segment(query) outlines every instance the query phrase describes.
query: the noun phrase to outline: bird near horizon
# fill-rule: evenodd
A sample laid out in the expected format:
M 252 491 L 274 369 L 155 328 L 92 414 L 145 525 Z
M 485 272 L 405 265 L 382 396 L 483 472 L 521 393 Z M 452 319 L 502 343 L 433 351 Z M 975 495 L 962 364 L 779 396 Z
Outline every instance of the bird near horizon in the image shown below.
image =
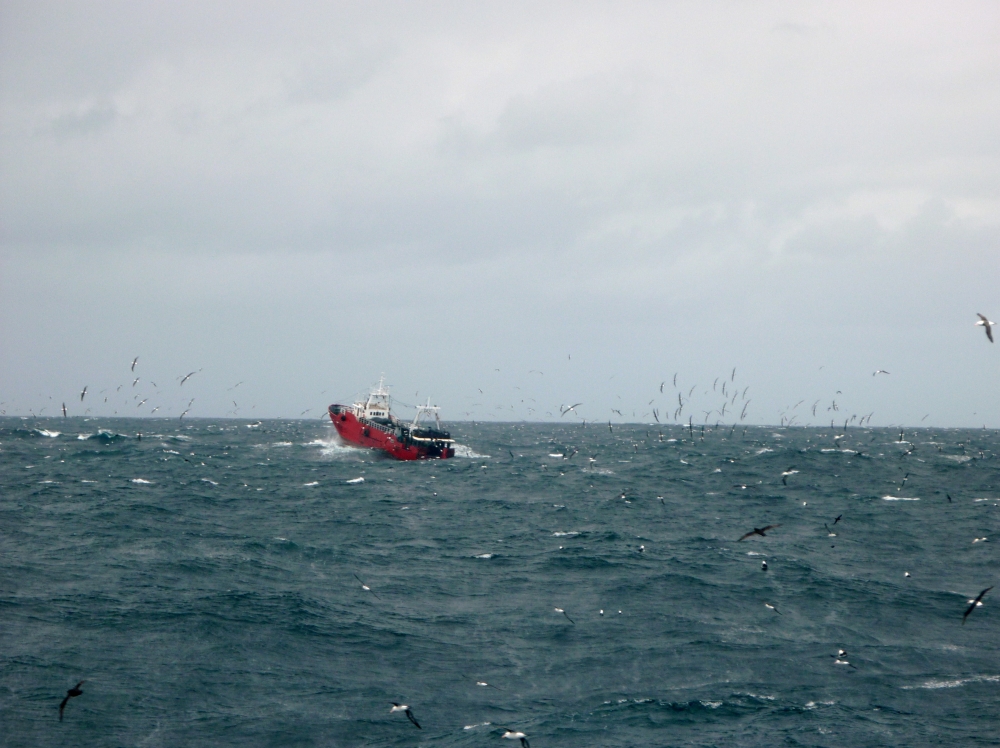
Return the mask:
M 88 389 L 88 386 L 85 386 L 81 392 L 80 397 L 81 402 L 83 401 Z
M 568 406 L 561 406 L 560 409 L 561 413 L 561 417 L 567 415 L 565 414 L 571 411 L 576 412 L 575 408 L 584 403 L 578 403 Z
M 87 681 L 82 680 L 72 688 L 67 691 L 67 694 L 60 704 L 59 707 L 59 720 L 63 721 L 63 713 L 69 699 L 82 695 L 83 691 L 79 688 Z
M 759 535 L 766 538 L 766 531 L 780 527 L 782 524 L 775 524 L 773 525 L 768 525 L 762 528 L 756 528 L 744 534 L 737 542 L 739 542 L 747 538 L 755 535 Z
M 391 702 L 392 706 L 389 713 L 404 712 L 406 716 L 418 729 L 422 729 L 420 725 L 415 718 L 409 706 L 407 705 L 399 704 L 395 702 Z
M 983 326 L 985 329 L 986 335 L 990 342 L 994 342 L 992 331 L 992 326 L 996 324 L 981 313 L 977 313 L 977 315 L 980 319 L 975 324 L 978 326 Z
M 67 418 L 67 410 L 65 402 L 63 402 L 62 405 L 62 413 L 65 419 L 66 416 Z
M 969 606 L 964 613 L 962 622 L 963 626 L 968 617 L 977 607 L 981 607 L 983 605 L 982 600 L 986 593 L 993 589 L 993 585 L 981 591 L 977 597 L 969 601 Z

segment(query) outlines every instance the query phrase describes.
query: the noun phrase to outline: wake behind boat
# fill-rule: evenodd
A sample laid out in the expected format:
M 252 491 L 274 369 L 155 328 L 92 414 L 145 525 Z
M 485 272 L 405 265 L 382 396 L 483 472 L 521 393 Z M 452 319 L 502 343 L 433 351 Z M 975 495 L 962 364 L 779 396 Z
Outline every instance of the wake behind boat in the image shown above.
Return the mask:
M 376 388 L 370 392 L 366 400 L 357 402 L 352 405 L 331 404 L 328 411 L 335 428 L 342 439 L 352 445 L 360 447 L 381 450 L 400 460 L 451 458 L 455 453 L 450 433 L 441 428 L 438 407 L 429 405 L 417 406 L 417 413 L 412 423 L 406 424 L 391 414 L 391 398 L 382 378 Z M 420 426 L 421 417 L 433 415 L 436 427 Z

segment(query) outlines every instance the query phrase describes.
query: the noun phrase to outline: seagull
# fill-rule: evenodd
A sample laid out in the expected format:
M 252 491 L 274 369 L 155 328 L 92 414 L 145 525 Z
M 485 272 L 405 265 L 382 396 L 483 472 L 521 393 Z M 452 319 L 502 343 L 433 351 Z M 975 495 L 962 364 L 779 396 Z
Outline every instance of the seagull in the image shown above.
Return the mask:
M 962 623 L 964 624 L 967 618 L 977 607 L 981 607 L 983 603 L 981 601 L 985 594 L 991 590 L 994 586 L 990 586 L 982 591 L 975 599 L 967 601 L 971 604 L 964 614 Z
M 976 313 L 980 320 L 975 323 L 978 326 L 984 326 L 986 334 L 990 342 L 993 343 L 994 341 L 992 333 L 991 326 L 996 324 L 995 322 L 991 321 L 986 317 L 980 313 Z
M 180 385 L 182 385 L 192 376 L 200 370 L 196 371 L 193 371 L 189 373 L 181 379 Z
M 86 386 L 85 386 L 82 391 L 80 395 L 80 398 L 81 402 L 82 402 L 87 392 L 88 387 Z
M 560 411 L 561 409 L 561 417 L 567 413 L 571 411 L 575 412 L 575 408 L 583 403 L 577 403 L 570 406 L 561 406 Z
M 755 528 L 751 531 L 743 535 L 737 542 L 739 542 L 745 539 L 754 535 L 759 535 L 766 538 L 766 531 L 782 526 L 779 524 L 774 525 L 768 525 L 762 528 Z
M 502 737 L 502 738 L 514 740 L 519 739 L 523 748 L 530 748 L 526 735 L 523 732 L 506 729 Z
M 136 377 L 138 378 L 135 378 L 132 384 L 132 387 L 135 387 L 140 378 Z
M 766 560 L 762 560 L 761 569 L 761 570 L 766 572 L 768 570 L 768 566 Z
M 780 615 L 781 615 L 780 611 L 777 610 L 776 606 L 773 605 L 768 603 L 764 603 L 765 607 L 771 610 Z
M 62 411 L 64 418 L 67 417 L 67 409 L 64 401 L 62 404 Z
M 785 471 L 781 475 L 783 484 L 787 486 L 787 477 L 796 474 L 800 471 L 794 469 L 790 467 Z
M 59 718 L 61 722 L 63 719 L 63 712 L 70 698 L 77 697 L 83 693 L 80 687 L 85 681 L 80 681 L 72 688 L 68 690 L 66 696 L 59 705 Z
M 418 729 L 422 729 L 421 727 L 414 717 L 409 706 L 399 704 L 395 702 L 391 702 L 392 706 L 390 710 L 390 713 L 400 712 L 401 711 L 405 713 L 407 717 Z
M 555 607 L 554 610 L 555 612 L 563 614 L 571 623 L 575 625 L 575 623 L 562 608 Z
M 476 685 L 482 687 L 490 687 L 501 691 L 505 690 L 494 685 L 484 681 L 475 680 Z
M 138 356 L 133 359 L 133 361 L 131 365 L 131 371 L 134 372 L 135 367 L 139 357 Z
M 842 514 L 840 515 L 838 515 L 834 520 L 833 524 L 836 525 L 842 518 Z
M 834 658 L 834 665 L 846 665 L 854 669 L 858 668 L 845 659 L 847 655 L 846 651 L 841 648 L 836 655 L 829 655 Z
M 884 370 L 879 369 L 874 372 L 873 373 L 873 377 L 879 374 L 889 374 L 891 373 L 885 370 Z
M 381 600 L 381 598 L 355 574 L 354 575 L 361 585 L 362 589 L 366 591 L 371 592 L 377 599 Z

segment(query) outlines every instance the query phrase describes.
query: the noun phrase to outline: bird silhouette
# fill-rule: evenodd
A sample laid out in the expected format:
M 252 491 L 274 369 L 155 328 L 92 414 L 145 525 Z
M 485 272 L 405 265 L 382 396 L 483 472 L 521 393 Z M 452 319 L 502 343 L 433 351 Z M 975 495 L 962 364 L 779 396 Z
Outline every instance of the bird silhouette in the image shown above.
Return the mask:
M 63 721 L 63 712 L 70 698 L 79 696 L 83 693 L 80 687 L 85 681 L 83 680 L 76 684 L 73 688 L 69 689 L 66 696 L 59 705 L 59 720 Z

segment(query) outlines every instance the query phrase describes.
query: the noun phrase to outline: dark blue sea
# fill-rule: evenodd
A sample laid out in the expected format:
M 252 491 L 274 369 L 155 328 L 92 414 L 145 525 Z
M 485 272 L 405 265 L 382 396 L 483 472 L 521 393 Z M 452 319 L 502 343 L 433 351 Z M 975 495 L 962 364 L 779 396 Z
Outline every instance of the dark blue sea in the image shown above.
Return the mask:
M 462 446 L 452 460 L 403 463 L 339 445 L 329 424 L 319 421 L 5 419 L 0 422 L 0 740 L 3 746 L 510 746 L 503 729 L 524 731 L 532 746 L 853 746 L 998 745 L 1000 731 L 1000 587 L 962 623 L 971 598 L 1000 580 L 1000 440 L 993 430 L 778 429 L 458 423 L 449 427 Z M 82 694 L 58 709 L 67 690 L 83 679 Z M 389 706 L 408 704 L 421 729 Z M 780 525 L 740 541 L 744 532 Z

